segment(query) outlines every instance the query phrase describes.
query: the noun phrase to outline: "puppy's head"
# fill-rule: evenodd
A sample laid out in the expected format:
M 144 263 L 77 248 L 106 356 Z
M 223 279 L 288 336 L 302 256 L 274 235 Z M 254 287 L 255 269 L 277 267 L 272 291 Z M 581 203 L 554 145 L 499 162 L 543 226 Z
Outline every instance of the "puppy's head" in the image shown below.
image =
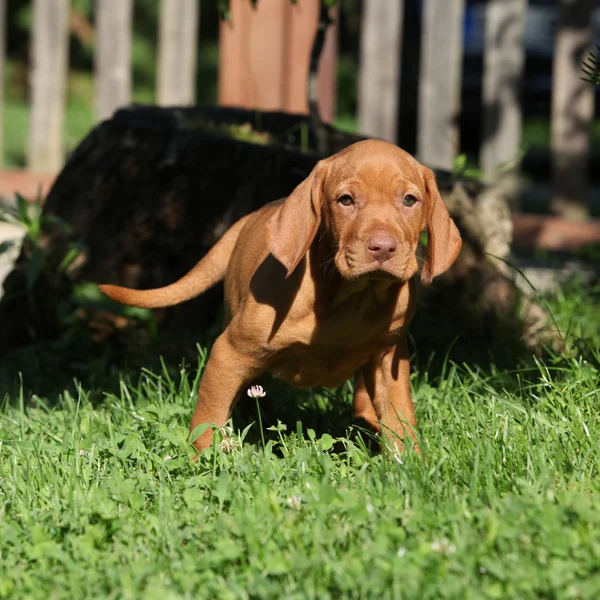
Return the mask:
M 289 276 L 303 258 L 320 230 L 331 246 L 334 262 L 342 277 L 349 280 L 361 278 L 408 280 L 418 271 L 416 252 L 419 238 L 424 229 L 428 230 L 427 256 L 420 278 L 426 284 L 450 267 L 461 249 L 460 235 L 441 198 L 433 173 L 395 145 L 377 140 L 369 140 L 354 144 L 341 152 L 318 163 L 307 179 L 298 186 L 281 206 L 268 225 L 268 240 L 270 251 L 286 268 Z

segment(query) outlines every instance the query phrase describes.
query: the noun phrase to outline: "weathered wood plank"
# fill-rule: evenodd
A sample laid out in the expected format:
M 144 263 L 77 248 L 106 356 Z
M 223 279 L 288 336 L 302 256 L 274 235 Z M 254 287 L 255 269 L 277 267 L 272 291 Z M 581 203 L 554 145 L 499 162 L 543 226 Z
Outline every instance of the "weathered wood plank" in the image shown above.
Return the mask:
M 589 213 L 588 203 L 590 188 L 588 171 L 589 161 L 589 141 L 591 126 L 594 114 L 594 88 L 592 84 L 582 81 L 581 65 L 591 49 L 592 41 L 592 11 L 595 5 L 594 0 L 560 0 L 553 69 L 551 138 L 553 190 L 552 206 L 553 212 L 568 218 L 578 220 L 586 219 Z
M 31 170 L 42 172 L 54 172 L 60 169 L 64 159 L 63 132 L 68 64 L 68 55 L 69 35 L 68 31 L 70 0 L 34 0 L 33 11 L 31 84 L 31 107 L 29 133 L 28 166 Z
M 400 88 L 400 69 L 402 50 L 404 0 L 397 0 L 385 3 L 380 0 L 365 0 L 363 7 L 363 16 L 361 26 L 360 64 L 359 81 L 359 130 L 366 134 L 393 142 L 397 142 L 397 134 Z
M 333 123 L 336 111 L 337 87 L 338 48 L 339 26 L 339 21 L 340 15 L 339 4 L 329 9 L 329 11 L 332 21 L 327 30 L 319 64 L 318 73 L 318 79 L 317 83 L 319 100 L 318 104 L 320 117 L 323 122 L 328 123 Z M 292 72 L 290 68 L 287 86 L 289 90 L 293 77 Z
M 199 0 L 162 0 L 160 11 L 159 37 L 158 78 L 158 103 L 162 105 L 190 105 L 194 103 L 196 83 L 196 62 L 199 26 Z
M 483 136 L 481 148 L 481 167 L 486 174 L 491 174 L 500 166 L 516 159 L 519 153 L 522 136 L 522 113 L 520 99 L 525 53 L 523 42 L 527 7 L 527 0 L 490 0 L 486 9 L 485 44 L 483 82 Z
M 463 41 L 464 0 L 424 0 L 421 55 L 417 144 L 417 152 L 422 162 L 436 168 L 452 170 L 459 148 L 459 121 L 461 92 Z
M 96 21 L 97 25 L 96 42 L 96 114 L 98 121 L 111 117 L 115 110 L 130 103 L 132 83 L 131 52 L 133 5 L 132 0 L 120 0 L 116 3 L 112 0 L 96 0 Z
M 297 114 L 308 113 L 308 83 L 312 48 L 319 21 L 320 0 L 305 0 L 295 3 L 284 0 L 260 0 L 254 9 L 250 0 L 230 0 L 231 21 L 221 21 L 219 40 L 219 64 L 218 101 L 220 105 L 271 110 L 280 110 Z M 333 23 L 328 27 L 319 62 L 317 79 L 319 112 L 324 123 L 333 121 L 335 114 L 337 71 L 338 10 L 335 6 L 329 10 Z

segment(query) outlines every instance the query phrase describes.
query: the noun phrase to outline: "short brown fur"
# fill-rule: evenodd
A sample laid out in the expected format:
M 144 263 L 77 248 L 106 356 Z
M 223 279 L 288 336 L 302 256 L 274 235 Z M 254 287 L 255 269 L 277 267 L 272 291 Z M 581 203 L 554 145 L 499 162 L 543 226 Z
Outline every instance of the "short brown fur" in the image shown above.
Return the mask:
M 356 414 L 399 446 L 407 433 L 415 438 L 416 418 L 409 385 L 409 357 L 405 335 L 415 310 L 415 275 L 418 270 L 416 250 L 421 231 L 428 229 L 427 256 L 420 275 L 425 284 L 450 267 L 461 249 L 461 238 L 440 196 L 433 173 L 396 146 L 382 141 L 362 141 L 319 163 L 288 198 L 267 205 L 235 223 L 203 259 L 181 280 L 158 290 L 139 291 L 115 286 L 99 286 L 106 295 L 125 304 L 152 308 L 176 304 L 197 296 L 224 278 L 226 308 L 225 329 L 213 346 L 201 383 L 191 429 L 204 422 L 223 427 L 240 395 L 261 374 L 267 371 L 297 387 L 334 386 L 357 374 L 354 404 Z M 213 429 L 209 429 L 193 442 L 200 451 L 211 444 Z

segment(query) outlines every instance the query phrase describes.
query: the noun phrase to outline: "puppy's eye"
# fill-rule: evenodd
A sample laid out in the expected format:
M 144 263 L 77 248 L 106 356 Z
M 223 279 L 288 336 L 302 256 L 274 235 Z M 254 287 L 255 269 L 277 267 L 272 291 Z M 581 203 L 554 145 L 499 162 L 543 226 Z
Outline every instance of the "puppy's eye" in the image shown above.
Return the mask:
M 339 197 L 337 201 L 344 206 L 350 206 L 354 204 L 354 200 L 351 196 L 346 194 Z
M 411 195 L 407 195 L 404 199 L 403 204 L 404 206 L 409 207 L 413 206 L 417 201 L 416 197 L 415 197 Z

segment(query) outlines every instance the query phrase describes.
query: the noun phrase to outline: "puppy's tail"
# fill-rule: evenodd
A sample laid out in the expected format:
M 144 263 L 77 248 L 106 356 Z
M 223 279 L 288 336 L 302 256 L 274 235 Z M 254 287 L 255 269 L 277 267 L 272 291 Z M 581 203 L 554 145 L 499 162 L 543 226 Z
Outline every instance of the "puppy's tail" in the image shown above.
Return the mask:
M 175 305 L 191 299 L 203 293 L 220 281 L 224 279 L 230 258 L 240 233 L 250 216 L 246 215 L 232 226 L 209 251 L 189 272 L 176 282 L 165 287 L 148 290 L 139 290 L 113 285 L 98 285 L 100 291 L 110 298 L 124 304 L 141 308 L 160 308 Z

